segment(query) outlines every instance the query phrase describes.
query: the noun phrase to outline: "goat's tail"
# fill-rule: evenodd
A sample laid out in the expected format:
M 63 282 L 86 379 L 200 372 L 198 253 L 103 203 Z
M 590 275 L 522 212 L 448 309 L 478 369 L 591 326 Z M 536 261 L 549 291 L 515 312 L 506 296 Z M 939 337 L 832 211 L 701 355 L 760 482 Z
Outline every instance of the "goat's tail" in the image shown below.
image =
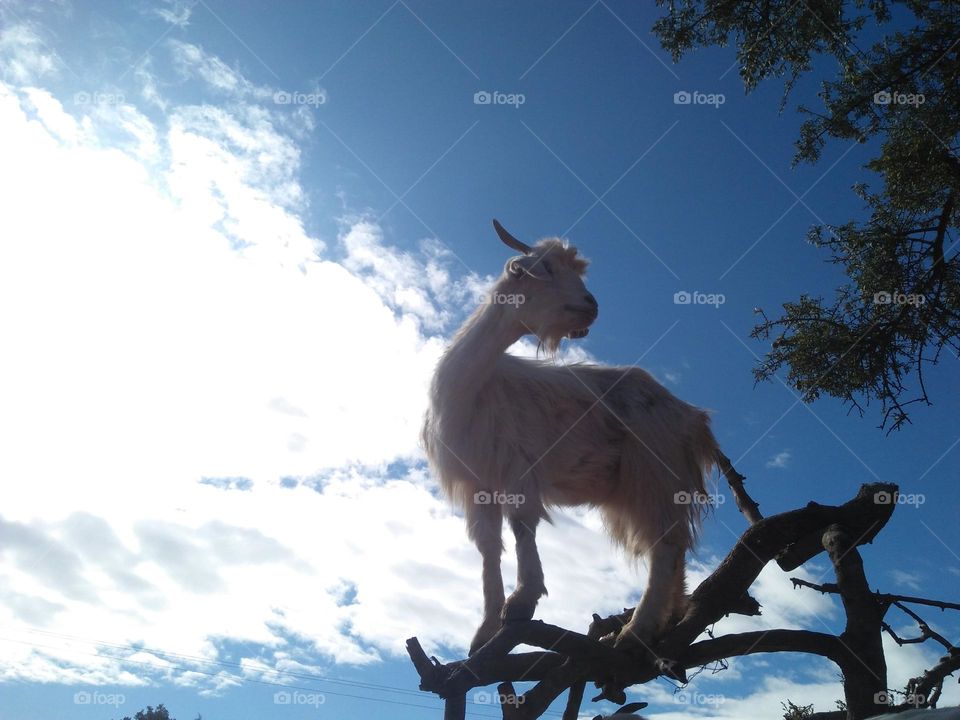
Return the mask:
M 709 493 L 706 482 L 712 473 L 714 467 L 718 465 L 719 446 L 711 430 L 709 416 L 707 412 L 698 408 L 696 412 L 696 420 L 693 424 L 692 433 L 686 448 L 688 473 L 696 490 L 687 492 L 695 493 L 686 516 L 686 521 L 690 529 L 692 543 L 697 541 L 704 516 L 710 512 L 717 502 L 716 496 Z
M 682 408 L 674 407 L 667 417 L 651 417 L 646 427 L 633 427 L 634 435 L 624 444 L 619 491 L 602 509 L 608 529 L 617 542 L 633 555 L 642 554 L 659 542 L 668 541 L 686 549 L 695 545 L 704 516 L 709 510 L 713 501 L 707 491 L 706 478 L 717 463 L 718 445 L 710 428 L 709 415 L 704 411 L 684 403 Z

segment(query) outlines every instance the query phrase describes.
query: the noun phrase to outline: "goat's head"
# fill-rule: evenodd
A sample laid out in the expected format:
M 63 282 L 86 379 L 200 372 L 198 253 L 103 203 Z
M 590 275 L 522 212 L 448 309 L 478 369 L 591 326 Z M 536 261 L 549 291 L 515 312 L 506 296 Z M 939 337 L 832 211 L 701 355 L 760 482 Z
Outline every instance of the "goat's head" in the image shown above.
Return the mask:
M 576 248 L 557 238 L 546 238 L 532 247 L 518 240 L 494 220 L 494 226 L 501 241 L 523 255 L 509 259 L 494 289 L 495 297 L 512 303 L 511 311 L 528 334 L 534 334 L 549 352 L 555 351 L 563 337 L 581 338 L 587 335 L 589 326 L 594 322 L 598 314 L 598 303 L 582 281 L 588 262 L 578 255 Z

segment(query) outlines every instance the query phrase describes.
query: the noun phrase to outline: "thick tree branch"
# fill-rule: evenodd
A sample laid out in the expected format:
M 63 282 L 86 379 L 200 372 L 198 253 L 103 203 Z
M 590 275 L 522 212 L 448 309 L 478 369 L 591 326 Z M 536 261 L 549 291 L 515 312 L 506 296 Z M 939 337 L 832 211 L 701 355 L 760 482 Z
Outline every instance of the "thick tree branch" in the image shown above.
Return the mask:
M 740 633 L 694 643 L 681 655 L 679 662 L 686 668 L 700 667 L 725 658 L 761 653 L 776 652 L 795 652 L 819 655 L 838 663 L 844 655 L 845 650 L 839 638 L 833 635 L 803 630 L 790 630 L 780 629 Z
M 827 529 L 823 536 L 823 545 L 828 551 L 836 573 L 837 582 L 847 621 L 845 629 L 840 638 L 846 652 L 838 663 L 842 671 L 846 706 L 853 717 L 869 717 L 886 709 L 884 700 L 887 686 L 886 664 L 882 645 L 881 624 L 885 609 L 870 591 L 863 568 L 862 560 L 857 549 L 857 539 L 844 526 L 837 524 Z
M 871 541 L 891 516 L 896 503 L 881 501 L 896 497 L 897 486 L 886 484 L 862 485 L 856 497 L 841 506 L 825 506 L 810 502 L 805 508 L 765 518 L 749 528 L 716 570 L 696 590 L 691 597 L 687 614 L 657 648 L 663 657 L 678 657 L 684 647 L 689 646 L 704 629 L 718 620 L 745 595 L 765 564 L 775 557 L 783 568 L 783 557 L 789 557 L 788 566 L 792 569 L 823 551 L 822 543 L 818 551 L 806 547 L 798 548 L 795 539 L 822 535 L 833 523 L 847 527 L 859 544 Z

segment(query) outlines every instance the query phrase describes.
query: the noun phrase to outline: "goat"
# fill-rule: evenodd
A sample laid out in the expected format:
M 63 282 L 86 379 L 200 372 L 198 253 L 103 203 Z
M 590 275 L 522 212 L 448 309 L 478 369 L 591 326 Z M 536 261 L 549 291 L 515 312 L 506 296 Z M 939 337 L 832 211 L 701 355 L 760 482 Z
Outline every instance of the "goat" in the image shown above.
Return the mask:
M 510 258 L 490 294 L 464 323 L 441 358 L 433 376 L 421 440 L 432 469 L 450 502 L 464 512 L 468 533 L 481 554 L 484 616 L 470 646 L 471 655 L 491 638 L 503 622 L 532 619 L 539 598 L 547 593 L 535 538 L 538 522 L 549 517 L 547 507 L 590 505 L 600 509 L 608 534 L 634 557 L 647 556 L 650 577 L 642 599 L 616 639 L 617 646 L 648 645 L 669 620 L 681 618 L 686 606 L 684 560 L 699 530 L 706 495 L 704 477 L 715 463 L 717 448 L 706 412 L 678 399 L 643 369 L 578 363 L 565 365 L 516 357 L 504 351 L 524 335 L 533 335 L 553 355 L 563 338 L 584 338 L 598 315 L 598 303 L 582 282 L 588 262 L 560 238 L 547 238 L 532 247 L 516 239 L 494 219 L 494 227 L 503 243 L 523 254 Z M 505 601 L 501 567 L 503 516 L 515 535 L 518 570 L 516 590 Z

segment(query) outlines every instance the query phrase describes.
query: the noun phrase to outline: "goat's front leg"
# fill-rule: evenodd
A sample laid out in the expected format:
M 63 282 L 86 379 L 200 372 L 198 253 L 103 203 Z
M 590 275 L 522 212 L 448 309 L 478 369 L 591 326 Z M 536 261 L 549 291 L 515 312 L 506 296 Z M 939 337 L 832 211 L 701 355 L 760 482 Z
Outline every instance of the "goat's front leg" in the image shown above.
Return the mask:
M 682 596 L 685 550 L 683 546 L 664 539 L 649 551 L 648 556 L 650 563 L 648 585 L 631 618 L 618 635 L 615 645 L 619 648 L 630 647 L 641 647 L 649 649 L 652 645 L 656 636 L 666 625 L 677 598 L 678 591 Z
M 504 605 L 502 616 L 504 621 L 531 620 L 540 597 L 547 594 L 544 582 L 543 571 L 536 544 L 536 530 L 540 517 L 540 512 L 510 515 L 509 522 L 516 540 L 516 548 L 518 565 L 517 584 L 516 588 Z
M 475 501 L 467 506 L 465 514 L 468 525 L 468 533 L 481 553 L 483 566 L 482 573 L 482 583 L 484 603 L 483 619 L 470 644 L 469 654 L 471 655 L 488 641 L 501 627 L 501 613 L 504 606 L 504 590 L 501 569 L 501 555 L 503 551 L 502 532 L 502 512 L 500 506 L 493 504 L 482 504 Z

